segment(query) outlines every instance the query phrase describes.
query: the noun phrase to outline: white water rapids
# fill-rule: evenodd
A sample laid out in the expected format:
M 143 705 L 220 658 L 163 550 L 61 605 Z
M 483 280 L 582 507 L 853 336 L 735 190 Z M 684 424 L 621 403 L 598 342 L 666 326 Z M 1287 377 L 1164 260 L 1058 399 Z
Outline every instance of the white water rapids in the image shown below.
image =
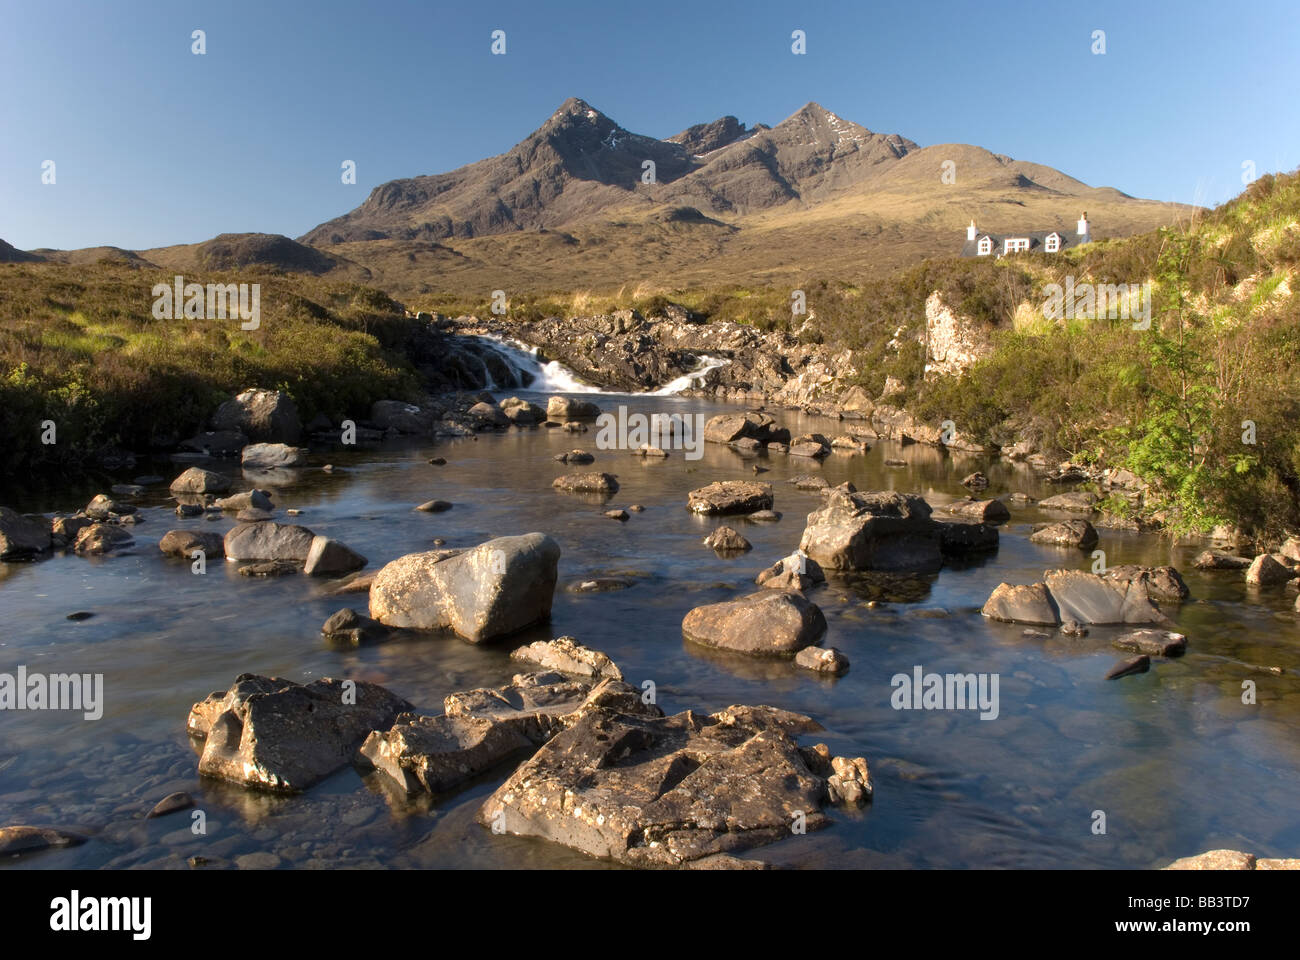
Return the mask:
M 726 359 L 700 355 L 696 369 L 654 390 L 636 394 L 605 390 L 586 383 L 557 361 L 543 362 L 538 358 L 538 349 L 515 340 L 483 334 L 476 337 L 496 353 L 515 371 L 517 379 L 522 383 L 528 374 L 533 378 L 527 388 L 516 388 L 495 384 L 485 369 L 489 390 L 518 389 L 529 392 L 579 394 L 666 396 L 678 394 L 698 384 L 709 371 L 731 363 Z

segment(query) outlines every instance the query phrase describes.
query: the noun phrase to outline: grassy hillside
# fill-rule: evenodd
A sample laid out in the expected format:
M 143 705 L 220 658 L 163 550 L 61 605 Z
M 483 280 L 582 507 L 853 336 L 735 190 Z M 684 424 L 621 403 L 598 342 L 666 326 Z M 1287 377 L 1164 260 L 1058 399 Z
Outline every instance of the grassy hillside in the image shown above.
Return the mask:
M 313 278 L 270 273 L 186 275 L 193 282 L 256 282 L 261 284 L 261 328 L 243 331 L 238 321 L 160 320 L 152 318 L 152 285 L 165 277 L 118 263 L 102 262 L 91 267 L 51 263 L 0 265 L 0 436 L 5 437 L 4 471 L 15 475 L 37 466 L 65 470 L 87 466 L 97 453 L 116 448 L 139 451 L 187 437 L 200 428 L 222 400 L 250 384 L 284 389 L 294 398 L 305 421 L 321 411 L 335 417 L 366 412 L 373 399 L 417 394 L 417 379 L 401 348 L 413 328 L 400 307 L 379 291 L 357 286 L 333 286 Z M 42 421 L 55 422 L 57 443 L 41 444 Z

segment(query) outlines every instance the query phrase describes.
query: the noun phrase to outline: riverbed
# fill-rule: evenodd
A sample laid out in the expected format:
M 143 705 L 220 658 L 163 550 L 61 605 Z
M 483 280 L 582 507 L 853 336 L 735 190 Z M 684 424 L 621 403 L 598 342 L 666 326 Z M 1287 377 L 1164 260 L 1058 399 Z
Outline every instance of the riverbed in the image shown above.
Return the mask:
M 381 779 L 345 769 L 300 797 L 271 797 L 201 778 L 184 723 L 191 704 L 249 671 L 305 682 L 326 676 L 376 681 L 430 713 L 453 691 L 506 683 L 520 668 L 507 654 L 518 644 L 567 635 L 612 657 L 635 687 L 650 679 L 666 713 L 759 703 L 807 713 L 826 728 L 801 742 L 825 741 L 836 755 L 867 757 L 875 787 L 874 801 L 861 809 L 827 807 L 832 826 L 747 853 L 774 864 L 808 868 L 1151 867 L 1219 846 L 1282 858 L 1300 853 L 1300 651 L 1293 594 L 1282 588 L 1248 588 L 1239 572 L 1200 572 L 1190 562 L 1203 544 L 1175 544 L 1160 536 L 1099 528 L 1107 563 L 1173 564 L 1183 573 L 1192 597 L 1163 608 L 1189 640 L 1185 657 L 1154 661 L 1150 673 L 1107 681 L 1117 629 L 1094 626 L 1086 638 L 1026 638 L 1023 627 L 986 621 L 978 611 L 997 583 L 1037 581 L 1048 568 L 1092 569 L 1091 552 L 1029 543 L 1030 524 L 1063 516 L 1012 503 L 997 553 L 926 576 L 830 583 L 809 592 L 829 621 L 825 643 L 847 654 L 852 669 L 833 680 L 790 665 L 709 651 L 683 641 L 680 621 L 692 607 L 745 594 L 760 570 L 793 551 L 820 495 L 786 482 L 799 474 L 924 495 L 934 507 L 966 495 L 960 479 L 978 468 L 992 481 L 986 496 L 1057 493 L 1023 465 L 879 441 L 865 455 L 836 452 L 822 463 L 774 454 L 748 459 L 713 443 L 694 461 L 675 451 L 664 461 L 596 448 L 596 435 L 536 427 L 444 441 L 390 442 L 367 449 L 313 448 L 317 468 L 275 493 L 277 516 L 338 539 L 368 557 L 370 571 L 403 554 L 532 531 L 549 533 L 563 549 L 551 623 L 489 646 L 438 636 L 406 638 L 356 650 L 326 645 L 319 625 L 344 605 L 365 609 L 365 594 L 331 598 L 312 577 L 240 577 L 236 562 L 213 562 L 202 577 L 156 548 L 168 529 L 228 530 L 232 518 L 178 520 L 163 482 L 135 500 L 142 516 L 133 550 L 97 559 L 60 553 L 37 563 L 0 564 L 0 671 L 102 673 L 106 694 L 101 720 L 69 712 L 0 712 L 0 823 L 51 824 L 89 834 L 88 843 L 11 860 L 5 868 L 187 867 L 188 857 L 244 867 L 608 868 L 614 866 L 546 841 L 496 835 L 472 822 L 478 806 L 511 770 L 507 765 L 447 796 L 413 801 L 394 795 Z M 724 519 L 754 544 L 749 553 L 722 558 L 700 543 L 720 522 L 687 512 L 687 492 L 716 480 L 756 478 L 773 484 L 779 523 Z M 892 676 L 928 671 L 998 676 L 998 716 L 982 720 L 977 710 L 894 710 Z M 575 446 L 597 455 L 591 469 L 616 473 L 622 489 L 606 502 L 557 493 L 550 482 L 570 469 L 552 457 Z M 710 416 L 737 408 L 680 396 L 589 396 L 606 410 Z M 0 501 L 21 511 L 75 511 L 104 488 L 79 484 L 63 489 L 10 489 Z M 178 789 L 190 792 L 206 819 L 206 834 L 194 835 L 188 812 L 143 821 L 155 801 Z M 775 412 L 790 432 L 842 433 L 844 425 L 794 412 Z M 623 578 L 627 589 L 586 594 L 568 588 L 592 577 Z M 131 470 L 171 477 L 190 464 L 162 461 Z M 436 497 L 455 504 L 444 514 L 414 513 L 413 506 Z M 646 508 L 620 523 L 602 512 L 633 504 Z M 213 460 L 202 465 L 239 477 L 237 464 Z M 1243 703 L 1243 681 L 1254 681 L 1255 703 Z

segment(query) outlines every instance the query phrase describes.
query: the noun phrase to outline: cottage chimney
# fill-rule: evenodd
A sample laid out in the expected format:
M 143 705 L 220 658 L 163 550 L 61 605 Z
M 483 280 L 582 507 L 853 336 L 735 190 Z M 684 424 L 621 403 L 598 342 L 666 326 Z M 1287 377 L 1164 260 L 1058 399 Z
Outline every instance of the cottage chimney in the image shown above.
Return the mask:
M 972 242 L 976 239 L 977 233 L 977 229 L 975 221 L 972 219 L 967 229 L 967 241 Z
M 1078 236 L 1085 239 L 1085 243 L 1089 235 L 1089 224 L 1087 218 L 1086 212 L 1084 212 L 1078 221 L 1077 226 L 1077 232 Z

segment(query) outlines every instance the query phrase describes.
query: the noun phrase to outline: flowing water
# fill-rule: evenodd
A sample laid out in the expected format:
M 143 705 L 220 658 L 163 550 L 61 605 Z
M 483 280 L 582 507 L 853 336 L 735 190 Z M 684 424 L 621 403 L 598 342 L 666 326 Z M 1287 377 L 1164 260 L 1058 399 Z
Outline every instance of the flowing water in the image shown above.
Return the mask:
M 230 520 L 176 519 L 162 484 L 143 497 L 134 550 L 102 559 L 61 555 L 33 564 L 0 564 L 0 671 L 103 673 L 106 707 L 96 722 L 68 712 L 0 712 L 0 823 L 48 823 L 88 832 L 88 844 L 13 860 L 8 868 L 182 866 L 191 855 L 247 866 L 344 867 L 608 867 L 546 841 L 493 835 L 472 821 L 479 804 L 509 772 L 508 765 L 448 796 L 412 802 L 389 794 L 382 781 L 345 769 L 300 797 L 270 797 L 199 778 L 184 723 L 191 704 L 248 671 L 302 681 L 327 676 L 374 680 L 432 713 L 450 691 L 506 683 L 518 668 L 507 652 L 520 643 L 568 634 L 612 657 L 635 686 L 652 679 L 666 713 L 760 702 L 810 714 L 827 729 L 803 742 L 826 741 L 836 754 L 867 757 L 875 784 L 875 801 L 860 810 L 828 808 L 833 826 L 751 852 L 773 863 L 805 867 L 1150 867 L 1219 846 L 1279 857 L 1300 854 L 1300 658 L 1292 593 L 1248 589 L 1238 573 L 1200 573 L 1189 564 L 1196 550 L 1152 536 L 1101 530 L 1108 563 L 1172 563 L 1183 572 L 1193 598 L 1169 611 L 1190 642 L 1184 658 L 1154 662 L 1151 673 L 1107 682 L 1117 630 L 1095 627 L 1086 639 L 1026 639 L 1022 627 L 986 622 L 977 611 L 999 581 L 1031 582 L 1051 567 L 1091 568 L 1088 552 L 1030 544 L 1029 524 L 1047 517 L 1033 507 L 1015 508 L 996 554 L 925 577 L 831 584 L 810 592 L 830 623 L 826 640 L 852 660 L 849 673 L 831 680 L 779 663 L 707 651 L 683 641 L 679 624 L 689 608 L 749 593 L 755 573 L 797 547 L 805 517 L 822 499 L 785 482 L 800 473 L 822 473 L 831 483 L 921 493 L 935 506 L 965 494 L 959 479 L 976 468 L 989 474 L 991 497 L 1019 490 L 1038 498 L 1056 492 L 1013 464 L 882 442 L 863 457 L 836 453 L 821 464 L 776 455 L 749 460 L 713 444 L 695 461 L 676 451 L 664 462 L 596 449 L 594 435 L 536 428 L 458 440 L 317 451 L 336 466 L 277 492 L 277 508 L 301 508 L 297 522 L 341 540 L 369 557 L 372 570 L 401 554 L 536 530 L 552 534 L 563 550 L 552 622 L 504 642 L 478 647 L 453 638 L 422 636 L 349 651 L 325 645 L 318 627 L 343 605 L 364 608 L 364 595 L 326 597 L 309 577 L 246 578 L 219 561 L 198 577 L 186 562 L 161 556 L 155 542 L 168 528 L 228 529 Z M 753 478 L 752 464 L 766 465 L 783 518 L 775 524 L 727 520 L 755 545 L 751 553 L 722 559 L 700 542 L 718 523 L 685 510 L 687 491 L 722 478 Z M 891 677 L 920 666 L 927 672 L 997 674 L 1000 712 L 893 710 Z M 577 445 L 598 455 L 592 469 L 616 473 L 623 488 L 607 504 L 554 492 L 551 479 L 568 469 L 551 458 Z M 604 409 L 710 415 L 735 408 L 673 396 L 596 397 Z M 9 490 L 0 500 L 24 511 L 76 510 L 97 489 Z M 190 792 L 206 816 L 207 834 L 195 837 L 188 813 L 141 820 L 156 800 L 177 789 Z M 568 587 L 595 576 L 621 577 L 631 585 L 615 592 L 577 593 Z M 841 432 L 839 425 L 794 413 L 778 414 L 791 431 Z M 623 524 L 603 517 L 602 510 L 637 503 L 647 508 Z M 446 514 L 413 513 L 413 505 L 435 497 L 455 503 Z M 136 468 L 171 476 L 182 468 L 165 462 Z M 1242 703 L 1245 680 L 1255 682 L 1257 703 Z

